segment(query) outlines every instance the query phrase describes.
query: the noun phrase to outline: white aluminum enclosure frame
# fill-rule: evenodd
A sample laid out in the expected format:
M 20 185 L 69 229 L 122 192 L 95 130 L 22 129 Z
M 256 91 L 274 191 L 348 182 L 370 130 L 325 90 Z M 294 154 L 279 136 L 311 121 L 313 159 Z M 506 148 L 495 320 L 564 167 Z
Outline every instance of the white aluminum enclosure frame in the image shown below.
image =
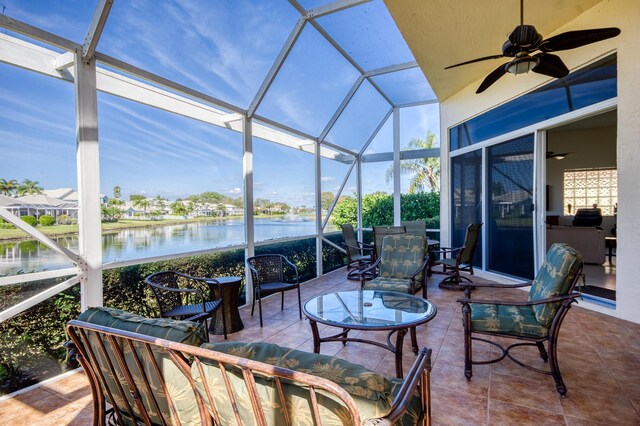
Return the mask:
M 309 10 L 302 8 L 296 0 L 288 1 L 301 13 L 298 20 L 247 110 L 157 75 L 97 51 L 101 34 L 109 15 L 114 0 L 99 0 L 84 41 L 80 44 L 0 14 L 1 27 L 62 50 L 64 54 L 6 34 L 0 34 L 0 61 L 31 71 L 70 82 L 75 86 L 76 108 L 78 188 L 80 207 L 80 249 L 78 254 L 65 251 L 37 230 L 30 227 L 4 209 L 0 209 L 0 216 L 22 229 L 35 239 L 63 253 L 78 267 L 0 278 L 0 285 L 10 285 L 37 280 L 75 275 L 71 278 L 22 303 L 0 313 L 0 322 L 77 283 L 82 283 L 82 308 L 102 305 L 102 271 L 123 266 L 233 249 L 245 249 L 245 256 L 252 256 L 257 246 L 312 237 L 316 238 L 317 274 L 322 275 L 322 242 L 336 246 L 323 236 L 325 226 L 352 172 L 356 171 L 358 232 L 362 233 L 362 161 L 386 161 L 390 155 L 394 160 L 394 188 L 399 202 L 399 161 L 406 155 L 439 157 L 437 150 L 419 150 L 408 153 L 395 152 L 399 150 L 399 108 L 428 104 L 438 100 L 428 99 L 398 106 L 376 83 L 372 77 L 419 67 L 414 61 L 371 70 L 364 70 L 315 19 L 366 3 L 371 0 L 340 0 Z M 97 110 L 97 90 L 243 134 L 243 157 L 245 244 L 194 252 L 102 264 L 99 194 L 99 152 Z M 358 72 L 359 76 L 321 133 L 315 136 L 263 117 L 258 112 L 259 107 L 307 23 L 320 33 Z M 315 172 L 316 234 L 261 242 L 255 242 L 253 214 L 253 137 L 304 151 L 315 156 Z M 333 142 L 325 139 L 365 80 L 387 101 L 390 109 L 358 153 Z M 321 157 L 348 164 L 348 169 L 332 205 L 323 221 L 321 207 Z M 367 156 L 363 153 L 392 114 L 394 123 L 394 153 Z M 247 303 L 253 296 L 250 280 L 247 275 Z M 395 216 L 399 220 L 400 214 L 398 201 Z M 117 71 L 108 70 L 100 65 L 105 65 Z

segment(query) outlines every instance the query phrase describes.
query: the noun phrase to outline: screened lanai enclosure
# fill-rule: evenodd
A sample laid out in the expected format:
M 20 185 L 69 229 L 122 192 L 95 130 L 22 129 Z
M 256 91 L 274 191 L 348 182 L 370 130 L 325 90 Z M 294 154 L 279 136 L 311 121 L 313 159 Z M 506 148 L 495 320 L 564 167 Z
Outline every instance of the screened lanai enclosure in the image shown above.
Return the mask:
M 304 281 L 345 265 L 336 222 L 352 221 L 362 235 L 371 224 L 388 225 L 411 219 L 429 219 L 434 232 L 439 232 L 437 217 L 414 217 L 402 211 L 402 196 L 416 190 L 411 167 L 418 160 L 439 156 L 439 126 L 438 102 L 382 0 L 198 1 L 151 1 L 80 0 L 59 2 L 3 1 L 0 19 L 0 129 L 2 133 L 0 169 L 0 234 L 0 342 L 3 382 L 0 394 L 62 372 L 64 324 L 87 307 L 106 305 L 153 316 L 142 280 L 150 272 L 172 268 L 204 276 L 245 275 L 244 258 L 262 253 L 284 253 L 296 262 Z M 20 218 L 21 196 L 41 193 L 29 206 L 46 206 L 31 223 Z M 362 220 L 368 197 L 385 211 L 376 224 Z M 54 216 L 60 234 L 48 235 L 41 216 Z M 76 205 L 73 215 L 55 209 L 63 193 L 65 206 Z M 29 181 L 36 189 L 19 191 Z M 245 302 L 249 302 L 253 291 L 247 288 Z

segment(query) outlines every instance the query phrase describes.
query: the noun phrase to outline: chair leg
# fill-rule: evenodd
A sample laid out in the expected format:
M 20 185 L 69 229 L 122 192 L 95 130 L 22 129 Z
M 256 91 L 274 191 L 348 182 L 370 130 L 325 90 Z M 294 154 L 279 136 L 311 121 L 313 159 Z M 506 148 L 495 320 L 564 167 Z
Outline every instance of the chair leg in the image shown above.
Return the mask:
M 260 327 L 263 327 L 262 307 L 261 306 L 261 298 L 259 294 L 258 304 L 259 306 L 259 311 Z
M 252 303 L 251 316 L 255 315 L 254 314 L 254 311 L 256 299 L 258 297 L 257 292 L 254 291 L 254 295 Z
M 299 318 L 302 319 L 301 302 L 301 297 L 299 284 L 297 288 L 298 293 L 299 311 Z
M 471 326 L 471 310 L 469 304 L 463 304 L 462 310 L 464 321 L 464 334 L 465 356 L 465 362 L 464 375 L 469 382 L 473 374 L 472 369 L 473 362 L 472 361 L 472 349 Z
M 551 374 L 554 379 L 556 385 L 556 389 L 559 394 L 564 398 L 566 396 L 567 390 L 563 380 L 558 366 L 556 340 L 555 336 L 550 336 L 549 341 L 549 357 Z
M 536 344 L 538 348 L 540 355 L 542 359 L 545 363 L 548 362 L 548 355 L 543 343 L 541 342 L 537 342 Z
M 281 312 L 284 308 L 284 293 L 286 292 L 282 291 L 281 294 Z
M 209 334 L 209 326 L 208 319 L 205 318 L 203 321 L 203 324 L 205 332 L 205 336 L 206 342 L 208 342 L 210 341 Z

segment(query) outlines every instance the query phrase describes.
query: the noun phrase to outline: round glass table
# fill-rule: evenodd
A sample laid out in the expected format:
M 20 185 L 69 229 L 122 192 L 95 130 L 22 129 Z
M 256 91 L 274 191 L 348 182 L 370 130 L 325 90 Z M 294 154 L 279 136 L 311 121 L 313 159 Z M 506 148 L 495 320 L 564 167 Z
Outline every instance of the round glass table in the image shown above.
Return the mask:
M 436 305 L 422 298 L 404 293 L 384 291 L 342 291 L 318 296 L 306 301 L 303 307 L 303 312 L 310 322 L 314 341 L 314 353 L 320 353 L 320 343 L 334 341 L 367 343 L 388 349 L 395 354 L 396 370 L 396 375 L 402 379 L 402 351 L 404 336 L 410 330 L 413 351 L 417 354 L 418 350 L 416 331 L 416 326 L 427 322 L 434 318 L 437 312 Z M 370 340 L 348 337 L 349 330 L 371 330 L 378 331 L 389 330 L 386 343 Z M 318 323 L 335 327 L 342 328 L 342 332 L 321 338 L 318 329 Z M 395 345 L 391 340 L 394 333 L 396 334 Z

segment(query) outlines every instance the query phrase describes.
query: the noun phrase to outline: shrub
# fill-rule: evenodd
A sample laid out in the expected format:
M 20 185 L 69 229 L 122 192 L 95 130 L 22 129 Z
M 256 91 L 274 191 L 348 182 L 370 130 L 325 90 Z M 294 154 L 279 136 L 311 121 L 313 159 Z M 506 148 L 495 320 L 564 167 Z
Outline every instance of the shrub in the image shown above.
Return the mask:
M 41 226 L 50 226 L 54 224 L 55 222 L 55 218 L 49 215 L 43 215 L 39 217 L 39 222 Z
M 38 222 L 38 221 L 34 216 L 26 215 L 25 216 L 21 216 L 21 219 L 28 224 L 33 227 L 37 226 Z
M 76 222 L 78 221 L 69 217 L 71 216 L 65 215 L 61 215 L 57 217 L 57 221 L 56 221 L 58 225 L 69 225 L 73 223 L 74 221 Z
M 439 210 L 440 204 L 439 193 L 434 192 L 401 195 L 401 221 L 407 221 L 423 219 L 427 220 L 427 228 L 439 228 Z M 382 225 L 393 225 L 393 196 L 385 193 L 366 194 L 363 198 L 362 206 L 363 226 L 368 227 Z M 356 197 L 345 197 L 335 206 L 333 217 L 333 224 L 338 227 L 344 223 L 357 224 Z
M 4 219 L 0 218 L 0 229 L 13 229 L 15 228 L 12 224 L 5 221 Z

